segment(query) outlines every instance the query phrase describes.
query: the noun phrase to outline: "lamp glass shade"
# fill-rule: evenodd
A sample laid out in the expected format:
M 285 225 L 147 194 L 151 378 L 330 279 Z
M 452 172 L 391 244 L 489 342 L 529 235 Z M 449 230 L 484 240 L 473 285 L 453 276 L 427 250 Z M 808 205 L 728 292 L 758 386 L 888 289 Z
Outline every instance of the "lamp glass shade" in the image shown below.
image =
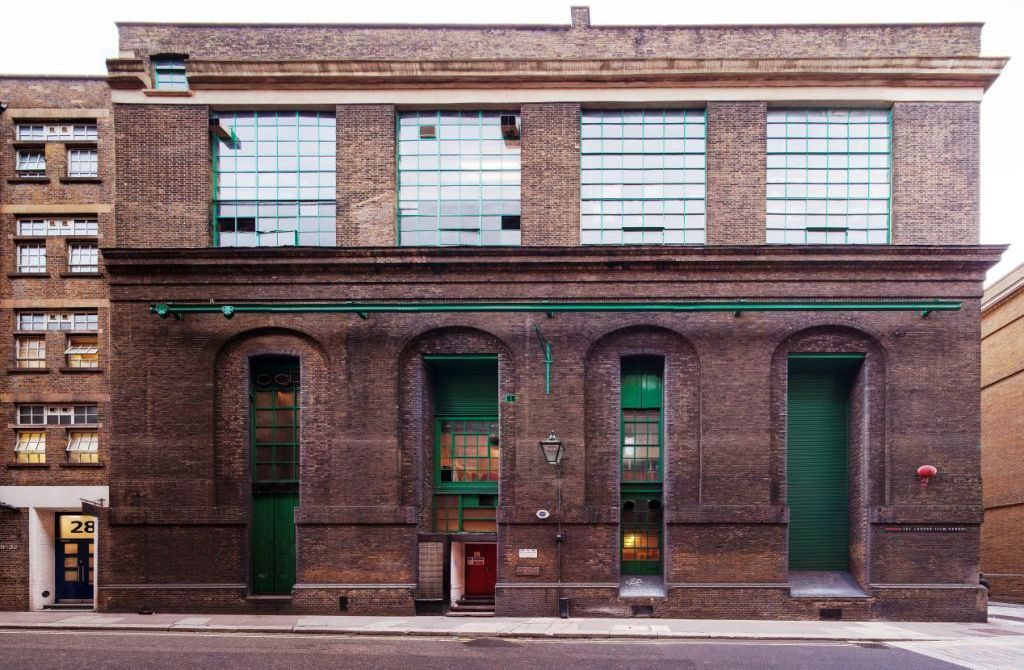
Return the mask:
M 559 440 L 556 434 L 552 431 L 547 438 L 541 440 L 539 444 L 546 462 L 551 465 L 555 465 L 559 464 L 564 456 L 564 446 L 561 440 Z

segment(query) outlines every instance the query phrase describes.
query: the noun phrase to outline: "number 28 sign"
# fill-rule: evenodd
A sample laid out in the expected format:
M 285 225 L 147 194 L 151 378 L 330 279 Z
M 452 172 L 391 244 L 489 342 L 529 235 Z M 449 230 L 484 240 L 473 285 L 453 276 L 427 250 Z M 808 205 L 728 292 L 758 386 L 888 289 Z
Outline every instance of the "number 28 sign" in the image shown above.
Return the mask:
M 95 535 L 96 525 L 96 521 L 95 517 L 84 515 L 62 515 L 60 518 L 60 539 L 70 540 L 77 539 L 93 539 Z

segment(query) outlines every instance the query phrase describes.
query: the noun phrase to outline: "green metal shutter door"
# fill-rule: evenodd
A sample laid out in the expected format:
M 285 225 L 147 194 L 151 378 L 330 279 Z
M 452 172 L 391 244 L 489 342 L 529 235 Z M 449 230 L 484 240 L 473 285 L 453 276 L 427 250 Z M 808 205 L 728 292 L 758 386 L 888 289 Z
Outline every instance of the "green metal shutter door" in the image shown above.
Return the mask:
M 498 417 L 498 381 L 496 371 L 489 374 L 437 374 L 435 412 L 436 416 L 485 417 Z
M 848 453 L 849 373 L 843 371 L 807 369 L 806 365 L 795 366 L 790 364 L 787 432 L 788 436 L 787 485 L 790 516 L 789 531 L 789 569 L 847 571 L 849 552 Z
M 296 564 L 294 510 L 298 503 L 298 495 L 289 493 L 277 494 L 257 494 L 253 496 L 252 559 L 252 580 L 254 593 L 285 595 L 290 593 L 295 582 Z

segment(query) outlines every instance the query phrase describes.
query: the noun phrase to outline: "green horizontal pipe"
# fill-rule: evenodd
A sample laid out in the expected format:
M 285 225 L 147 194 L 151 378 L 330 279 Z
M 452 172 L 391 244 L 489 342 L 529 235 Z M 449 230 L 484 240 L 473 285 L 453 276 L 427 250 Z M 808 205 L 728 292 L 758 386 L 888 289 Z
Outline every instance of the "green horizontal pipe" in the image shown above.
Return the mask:
M 953 301 L 897 302 L 737 302 L 548 302 L 492 303 L 484 302 L 458 303 L 249 303 L 224 305 L 156 303 L 150 306 L 150 312 L 163 318 L 172 315 L 199 313 L 220 313 L 229 318 L 237 313 L 355 313 L 361 316 L 376 313 L 440 313 L 521 312 L 555 313 L 560 312 L 707 312 L 726 311 L 738 314 L 747 311 L 919 311 L 924 314 L 934 311 L 955 311 L 961 309 L 961 303 Z

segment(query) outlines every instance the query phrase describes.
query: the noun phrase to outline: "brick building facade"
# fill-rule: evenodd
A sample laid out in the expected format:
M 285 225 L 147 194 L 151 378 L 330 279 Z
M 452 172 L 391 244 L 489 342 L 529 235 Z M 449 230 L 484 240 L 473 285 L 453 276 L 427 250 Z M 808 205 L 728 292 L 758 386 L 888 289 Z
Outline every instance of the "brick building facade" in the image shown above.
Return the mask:
M 102 242 L 110 309 L 109 507 L 99 508 L 98 609 L 377 614 L 491 609 L 502 615 L 654 616 L 976 620 L 986 615 L 977 573 L 981 500 L 978 394 L 981 281 L 1002 250 L 978 244 L 978 112 L 982 94 L 1004 62 L 979 56 L 979 24 L 874 26 L 596 27 L 578 7 L 569 26 L 244 26 L 120 24 L 119 57 L 107 62 L 116 177 L 113 242 Z M 538 444 L 548 436 L 564 450 L 557 467 L 547 463 Z M 927 461 L 941 473 L 924 489 L 914 472 Z
M 1019 266 L 986 290 L 982 304 L 982 467 L 985 516 L 981 542 L 981 566 L 990 584 L 992 597 L 997 600 L 1024 602 L 1024 549 L 1018 531 L 1024 521 L 1024 486 L 1020 481 L 1024 473 L 1022 462 L 1022 437 L 1024 433 L 1019 408 L 1024 392 L 1022 373 L 1024 369 L 1024 338 L 1021 330 L 1024 325 L 1024 266 Z

